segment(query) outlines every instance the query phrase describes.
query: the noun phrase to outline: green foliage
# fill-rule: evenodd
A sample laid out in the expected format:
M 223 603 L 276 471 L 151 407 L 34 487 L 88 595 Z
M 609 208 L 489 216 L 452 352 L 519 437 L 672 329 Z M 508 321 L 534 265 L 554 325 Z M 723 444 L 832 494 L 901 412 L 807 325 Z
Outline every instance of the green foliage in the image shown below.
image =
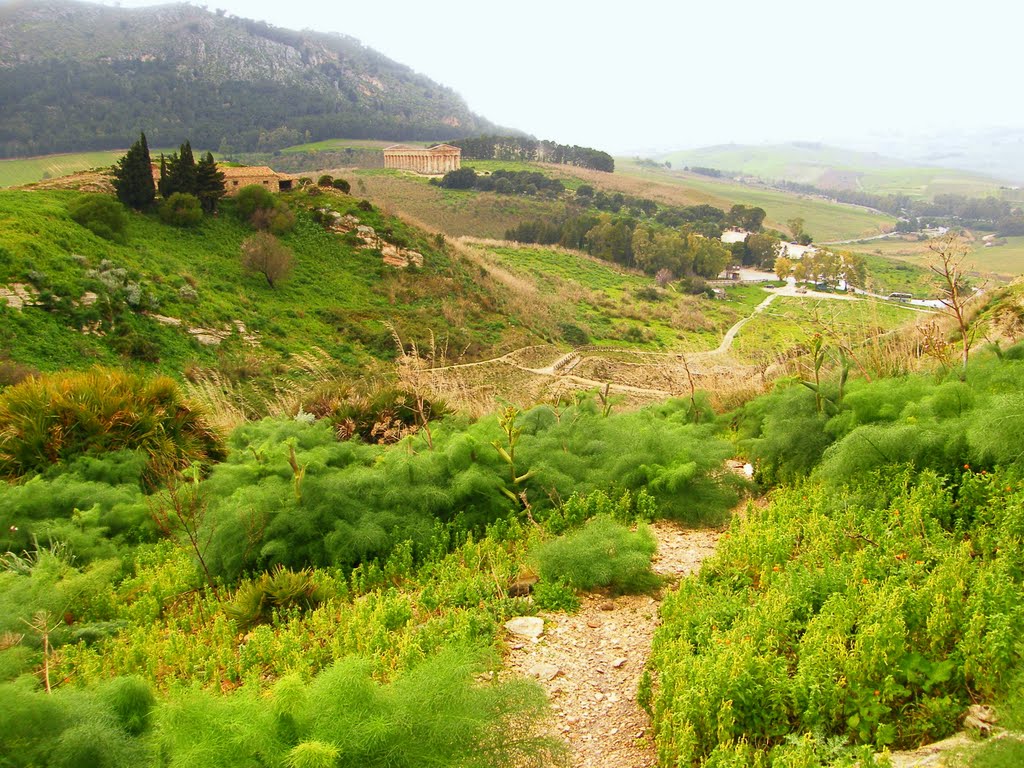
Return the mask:
M 541 543 L 531 551 L 529 557 L 543 583 L 563 583 L 580 590 L 592 590 L 599 587 L 606 587 L 618 592 L 635 592 L 649 590 L 659 585 L 660 581 L 650 568 L 651 560 L 656 548 L 654 536 L 643 523 L 635 531 L 608 516 L 601 515 L 590 519 L 581 530 Z
M 1024 561 L 1015 541 L 1024 517 L 1024 498 L 1017 482 L 1000 475 L 970 474 L 949 488 L 933 474 L 886 470 L 838 493 L 819 483 L 777 492 L 768 508 L 749 510 L 747 520 L 737 521 L 699 577 L 687 580 L 663 605 L 663 624 L 656 636 L 652 658 L 654 718 L 660 753 L 675 763 L 692 764 L 743 738 L 754 753 L 770 751 L 774 759 L 793 751 L 792 734 L 814 733 L 823 741 L 838 738 L 879 748 L 913 746 L 951 734 L 968 703 L 1006 692 L 1018 673 L 1020 632 L 1024 631 Z
M 268 232 L 259 232 L 243 241 L 241 248 L 241 258 L 243 266 L 248 271 L 263 275 L 267 281 L 270 288 L 274 288 L 292 272 L 294 261 L 294 257 L 291 251 L 272 234 Z
M 156 704 L 156 698 L 150 684 L 140 677 L 116 677 L 100 689 L 98 694 L 100 699 L 115 716 L 117 724 L 127 733 L 132 736 L 137 736 L 146 731 L 150 724 L 151 714 Z
M 128 218 L 123 206 L 115 200 L 106 196 L 97 194 L 87 194 L 77 198 L 68 205 L 68 210 L 72 219 L 98 236 L 108 240 L 121 243 L 125 242 L 125 234 Z
M 811 389 L 782 381 L 771 394 L 750 402 L 738 411 L 737 421 L 741 447 L 756 461 L 759 479 L 769 482 L 791 481 L 814 470 L 820 477 L 840 483 L 883 467 L 909 464 L 919 469 L 932 469 L 944 474 L 956 474 L 966 465 L 990 471 L 996 467 L 1018 464 L 1022 457 L 1015 436 L 1024 425 L 1024 401 L 1011 391 L 1024 386 L 1024 364 L 1004 358 L 979 359 L 968 383 L 917 376 L 868 382 L 859 379 L 850 381 L 843 390 L 827 379 Z
M 5 766 L 30 768 L 43 765 L 65 768 L 129 768 L 146 762 L 146 748 L 143 742 L 121 728 L 113 714 L 95 693 L 59 689 L 54 696 L 34 689 L 30 678 L 24 678 L 15 683 L 0 685 L 0 743 L 4 744 L 0 755 Z
M 162 197 L 169 200 L 174 194 L 182 193 L 196 196 L 198 189 L 196 164 L 190 143 L 187 139 L 180 147 L 179 151 L 172 154 L 165 159 L 161 154 L 160 174 L 158 188 Z
M 532 593 L 533 601 L 537 608 L 543 611 L 560 611 L 570 613 L 579 609 L 580 600 L 574 587 L 565 577 L 556 581 L 542 581 L 534 585 Z
M 276 203 L 275 195 L 263 186 L 258 184 L 253 184 L 242 187 L 234 198 L 235 214 L 242 222 L 249 222 L 257 210 L 264 209 L 272 210 Z
M 261 622 L 269 621 L 275 612 L 313 609 L 325 600 L 325 591 L 315 580 L 311 570 L 294 572 L 279 566 L 270 572 L 261 574 L 257 579 L 239 587 L 232 604 L 225 608 L 225 614 L 237 621 L 242 628 L 247 628 Z
M 143 210 L 152 205 L 156 192 L 152 172 L 150 155 L 145 134 L 141 133 L 139 138 L 113 168 L 113 184 L 119 200 L 126 205 L 137 210 Z
M 339 437 L 347 439 L 357 437 L 368 443 L 387 444 L 396 442 L 416 430 L 418 416 L 414 405 L 416 401 L 414 394 L 397 387 L 377 387 L 364 394 L 348 394 L 343 400 L 325 411 L 317 405 L 333 405 L 329 402 L 325 403 L 310 402 L 303 405 L 305 410 L 318 416 L 327 416 L 334 424 Z M 444 416 L 446 409 L 442 402 L 424 399 L 424 411 L 434 420 Z
M 481 669 L 478 653 L 461 649 L 437 654 L 387 685 L 374 682 L 369 664 L 354 657 L 334 664 L 306 685 L 294 675 L 281 679 L 264 702 L 245 691 L 223 701 L 208 694 L 185 694 L 160 711 L 157 738 L 170 767 L 193 765 L 197 759 L 211 766 L 249 765 L 254 761 L 273 766 L 304 766 L 335 765 L 398 768 L 432 765 L 458 765 L 476 768 L 516 764 L 549 765 L 562 756 L 557 743 L 537 733 L 537 723 L 545 711 L 543 692 L 535 685 L 519 681 L 485 684 L 474 683 L 473 675 Z
M 218 207 L 220 199 L 226 195 L 224 174 L 219 170 L 211 152 L 207 152 L 196 165 L 195 180 L 195 194 L 199 199 L 203 209 L 207 213 L 214 213 Z
M 202 410 L 184 399 L 177 385 L 166 377 L 149 378 L 121 371 L 93 369 L 87 372 L 56 374 L 29 379 L 4 391 L 0 396 L 0 476 L 13 479 L 43 472 L 53 465 L 68 462 L 80 456 L 96 456 L 104 453 L 131 450 L 143 452 L 148 458 L 142 478 L 151 484 L 194 463 L 217 461 L 225 457 L 221 439 L 208 423 Z
M 548 140 L 539 141 L 530 137 L 512 136 L 482 136 L 453 141 L 452 144 L 461 148 L 465 159 L 490 160 L 513 160 L 562 164 L 577 166 L 612 173 L 614 169 L 614 159 L 606 152 L 586 147 L 564 145 Z
M 388 554 L 399 541 L 411 540 L 420 551 L 431 546 L 435 522 L 459 520 L 462 527 L 478 529 L 522 507 L 524 493 L 534 515 L 542 516 L 574 493 L 606 489 L 615 496 L 644 489 L 665 514 L 693 523 L 719 519 L 736 497 L 726 478 L 717 478 L 719 465 L 729 453 L 729 445 L 714 436 L 714 426 L 688 424 L 685 402 L 673 402 L 657 409 L 602 416 L 590 401 L 565 409 L 559 418 L 544 406 L 517 415 L 514 454 L 511 465 L 492 444 L 496 442 L 509 453 L 509 435 L 492 417 L 470 425 L 449 418 L 432 426 L 434 450 L 424 450 L 423 437 L 415 435 L 390 448 L 337 442 L 329 424 L 270 421 L 245 426 L 233 435 L 231 459 L 215 468 L 204 484 L 210 503 L 204 536 L 209 539 L 211 570 L 231 580 L 253 568 L 266 569 L 278 564 L 299 569 L 312 565 L 349 566 Z
M 195 195 L 182 192 L 175 192 L 162 202 L 159 209 L 160 218 L 164 223 L 181 227 L 195 227 L 202 221 L 203 211 L 200 201 Z

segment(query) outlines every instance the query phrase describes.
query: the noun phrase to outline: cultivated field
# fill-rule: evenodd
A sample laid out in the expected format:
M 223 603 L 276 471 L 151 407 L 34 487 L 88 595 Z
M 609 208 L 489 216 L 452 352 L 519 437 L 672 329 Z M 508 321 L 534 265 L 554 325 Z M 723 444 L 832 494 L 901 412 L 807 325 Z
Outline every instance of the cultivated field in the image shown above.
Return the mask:
M 764 226 L 788 232 L 787 221 L 796 217 L 805 219 L 805 229 L 818 241 L 829 241 L 869 236 L 891 230 L 896 222 L 892 217 L 855 206 L 833 203 L 820 198 L 746 186 L 727 180 L 720 180 L 689 173 L 644 167 L 632 162 L 617 160 L 617 175 L 629 176 L 647 183 L 652 188 L 664 187 L 685 189 L 687 199 L 727 208 L 736 203 L 762 207 L 768 213 Z
M 982 174 L 948 168 L 909 165 L 903 161 L 871 153 L 854 151 L 823 145 L 784 144 L 767 146 L 725 145 L 675 152 L 657 158 L 671 162 L 674 168 L 689 166 L 711 167 L 729 173 L 754 176 L 767 180 L 785 180 L 827 188 L 855 189 L 878 194 L 904 194 L 914 197 L 932 199 L 936 194 L 947 193 L 975 196 L 1000 195 L 1005 182 Z
M 1005 245 L 986 247 L 978 234 L 974 232 L 971 250 L 967 258 L 967 262 L 975 272 L 998 279 L 1012 278 L 1024 273 L 1024 237 L 1015 237 L 1005 238 Z M 931 255 L 927 242 L 914 239 L 886 239 L 860 243 L 854 243 L 843 246 L 843 250 L 904 261 L 917 265 L 926 265 Z
M 93 168 L 113 165 L 124 154 L 125 150 L 52 155 L 29 158 L 0 160 L 0 187 L 11 187 L 40 181 L 45 179 L 54 178 Z

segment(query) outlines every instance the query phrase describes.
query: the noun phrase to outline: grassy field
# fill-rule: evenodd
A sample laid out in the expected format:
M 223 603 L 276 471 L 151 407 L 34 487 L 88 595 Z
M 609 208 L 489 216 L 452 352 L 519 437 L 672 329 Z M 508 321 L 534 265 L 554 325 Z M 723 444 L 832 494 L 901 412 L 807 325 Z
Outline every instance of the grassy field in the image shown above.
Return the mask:
M 396 355 L 390 325 L 406 340 L 427 344 L 431 335 L 462 351 L 479 352 L 520 344 L 521 331 L 511 328 L 507 313 L 497 311 L 498 297 L 483 294 L 463 264 L 417 230 L 378 212 L 358 209 L 356 198 L 335 194 L 309 198 L 297 193 L 288 199 L 298 215 L 296 228 L 281 239 L 294 253 L 295 267 L 288 279 L 271 289 L 262 276 L 244 272 L 240 260 L 240 244 L 253 230 L 233 217 L 229 201 L 219 216 L 205 219 L 195 230 L 164 226 L 155 215 L 131 214 L 125 245 L 101 239 L 71 220 L 66 208 L 74 192 L 0 192 L 0 284 L 29 283 L 56 296 L 54 311 L 31 307 L 20 310 L 0 306 L 0 346 L 12 359 L 44 370 L 86 366 L 93 362 L 153 366 L 178 375 L 191 364 L 207 365 L 228 357 L 282 360 L 322 349 L 339 367 L 355 370 Z M 397 270 L 383 264 L 380 253 L 347 236 L 329 233 L 312 219 L 308 206 L 329 206 L 354 215 L 389 239 L 401 241 L 425 255 L 424 267 L 414 271 Z M 162 324 L 148 313 L 130 310 L 121 291 L 107 290 L 95 273 L 106 263 L 125 272 L 125 279 L 137 284 L 148 312 L 178 319 L 189 327 L 231 331 L 237 320 L 260 339 L 259 349 L 252 348 L 235 332 L 217 349 L 197 344 L 184 328 Z M 77 328 L 115 314 L 119 319 L 107 335 L 83 334 Z M 88 290 L 101 296 L 92 306 L 74 306 Z
M 501 274 L 513 276 L 516 280 L 505 280 L 512 290 L 518 287 L 524 302 L 532 302 L 535 316 L 554 315 L 546 324 L 571 325 L 582 330 L 590 344 L 655 351 L 701 351 L 715 348 L 728 328 L 751 312 L 766 295 L 759 287 L 737 287 L 728 291 L 726 300 L 715 300 L 683 294 L 670 290 L 651 292 L 652 278 L 621 270 L 615 266 L 571 251 L 535 246 L 510 247 L 497 244 L 474 245 L 484 263 L 498 268 Z
M 936 296 L 940 286 L 939 277 L 921 264 L 895 258 L 862 253 L 867 270 L 867 287 L 871 292 L 884 295 L 894 292 L 908 292 L 916 298 L 928 298 Z
M 831 336 L 854 341 L 919 320 L 924 315 L 903 306 L 882 301 L 866 300 L 849 301 L 795 297 L 780 297 L 743 327 L 734 342 L 735 353 L 739 359 L 755 359 L 759 356 L 781 354 L 797 345 L 807 346 L 816 332 L 824 332 Z
M 53 155 L 29 158 L 0 160 L 0 187 L 12 187 L 39 181 L 48 178 L 54 178 L 89 169 L 112 165 L 124 154 L 125 150 Z
M 840 240 L 866 236 L 891 230 L 896 222 L 892 217 L 853 206 L 832 203 L 820 198 L 746 186 L 727 180 L 719 180 L 685 172 L 648 168 L 629 161 L 617 160 L 617 175 L 629 176 L 645 182 L 652 188 L 664 187 L 685 189 L 687 198 L 727 209 L 736 203 L 762 207 L 768 213 L 764 225 L 788 233 L 787 221 L 796 217 L 804 218 L 805 228 L 817 241 Z
M 766 146 L 724 145 L 670 153 L 657 159 L 672 162 L 673 167 L 700 166 L 713 168 L 736 174 L 755 176 L 768 180 L 785 180 L 828 188 L 847 188 L 882 194 L 902 194 L 929 199 L 940 193 L 952 193 L 973 196 L 999 195 L 1004 182 L 981 174 L 946 168 L 910 165 L 894 158 L 822 145 L 800 144 L 783 144 Z
M 489 161 L 473 161 L 465 163 L 481 171 L 508 170 L 540 170 L 562 181 L 570 190 L 585 182 L 607 192 L 618 192 L 652 199 L 664 205 L 712 205 L 725 210 L 738 203 L 761 206 L 767 211 L 766 226 L 786 231 L 786 221 L 794 217 L 804 217 L 806 229 L 818 240 L 825 241 L 867 236 L 890 230 L 895 222 L 892 218 L 852 206 L 834 204 L 821 199 L 747 187 L 731 182 L 716 182 L 691 174 L 654 171 L 620 160 L 621 170 L 611 174 L 566 166 Z M 354 190 L 378 203 L 428 226 L 454 236 L 502 237 L 507 229 L 526 219 L 550 216 L 554 210 L 552 203 L 521 197 L 503 196 L 491 193 L 444 190 L 428 185 L 425 178 L 398 172 L 376 169 L 354 171 Z
M 292 154 L 312 152 L 333 152 L 348 148 L 359 149 L 380 149 L 397 143 L 392 141 L 361 139 L 340 139 L 330 139 L 291 146 L 280 150 L 284 154 Z M 407 142 L 411 146 L 415 146 L 419 142 Z M 426 146 L 430 143 L 422 145 Z
M 35 157 L 0 160 L 0 189 L 28 184 L 96 168 L 106 168 L 115 164 L 125 153 L 127 149 L 49 155 Z M 155 161 L 161 152 L 168 154 L 178 149 L 151 149 L 151 154 Z M 204 151 L 197 148 L 194 151 L 197 158 Z
M 972 246 L 967 258 L 967 263 L 973 272 L 1000 280 L 1008 279 L 1024 274 L 1024 237 L 1014 237 L 1006 238 L 1006 245 L 985 247 L 979 236 L 972 241 Z M 931 255 L 927 241 L 896 239 L 884 239 L 861 243 L 854 243 L 843 246 L 843 249 L 869 256 L 879 256 L 904 261 L 917 266 L 923 266 L 927 264 Z
M 486 238 L 503 238 L 506 231 L 524 220 L 548 217 L 551 213 L 553 204 L 549 201 L 519 196 L 467 190 L 451 190 L 428 184 L 426 178 L 398 171 L 376 169 L 372 170 L 359 170 L 349 174 L 353 194 L 367 197 L 386 210 L 420 224 L 429 229 L 443 232 L 450 237 L 467 236 Z M 514 164 L 500 164 L 511 169 Z

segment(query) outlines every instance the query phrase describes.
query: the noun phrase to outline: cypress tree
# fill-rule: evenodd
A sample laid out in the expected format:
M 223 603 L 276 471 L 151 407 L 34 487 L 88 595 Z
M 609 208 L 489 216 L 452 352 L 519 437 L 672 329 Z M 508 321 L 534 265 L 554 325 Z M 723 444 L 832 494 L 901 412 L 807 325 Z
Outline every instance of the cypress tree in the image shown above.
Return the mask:
M 119 199 L 122 203 L 138 210 L 149 207 L 154 202 L 156 191 L 152 171 L 152 165 L 147 142 L 144 133 L 140 133 L 140 137 L 114 167 L 113 174 L 113 184 Z
M 167 161 L 163 153 L 161 153 L 160 160 L 159 180 L 157 184 L 158 191 L 162 197 L 166 199 L 170 196 L 167 190 L 168 168 Z
M 178 183 L 180 188 L 177 191 L 195 195 L 197 193 L 196 184 L 197 175 L 196 170 L 196 165 L 189 139 L 180 146 L 180 157 L 178 171 Z
M 205 212 L 212 213 L 216 210 L 219 200 L 225 193 L 224 174 L 219 170 L 211 152 L 207 152 L 196 166 L 196 195 L 199 199 Z
M 166 168 L 162 168 L 161 172 L 160 193 L 166 199 L 177 192 L 196 195 L 196 165 L 189 141 L 185 141 L 180 147 L 178 152 L 171 154 L 166 160 Z

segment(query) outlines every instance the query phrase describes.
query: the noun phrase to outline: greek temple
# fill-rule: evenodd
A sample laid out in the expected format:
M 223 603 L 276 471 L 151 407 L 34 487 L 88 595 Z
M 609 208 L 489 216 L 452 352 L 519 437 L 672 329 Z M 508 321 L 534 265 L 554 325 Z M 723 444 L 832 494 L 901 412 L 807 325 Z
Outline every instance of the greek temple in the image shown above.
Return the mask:
M 413 171 L 422 174 L 443 174 L 460 168 L 461 148 L 445 144 L 440 144 L 427 148 L 413 147 L 399 144 L 386 147 L 383 151 L 385 168 Z

